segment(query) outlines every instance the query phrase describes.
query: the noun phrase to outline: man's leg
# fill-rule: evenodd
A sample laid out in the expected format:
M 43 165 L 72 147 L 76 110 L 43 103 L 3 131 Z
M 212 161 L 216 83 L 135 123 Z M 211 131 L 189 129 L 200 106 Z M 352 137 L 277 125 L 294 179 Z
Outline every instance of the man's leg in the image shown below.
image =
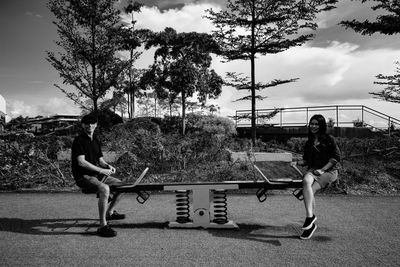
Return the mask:
M 111 202 L 109 203 L 107 211 L 107 215 L 110 215 L 114 213 L 115 209 L 115 208 L 119 202 L 123 194 L 121 193 L 117 194 L 116 194 Z
M 109 204 L 108 202 L 108 207 L 106 211 L 106 216 L 111 216 L 113 213 L 114 215 L 115 208 L 121 199 L 121 198 L 123 194 L 121 193 L 116 193 L 113 198 L 113 199 Z M 124 184 L 118 179 L 114 177 L 108 177 L 105 183 L 110 186 L 116 186 Z M 126 216 L 121 215 L 121 216 L 120 220 L 121 218 Z
M 98 202 L 98 207 L 100 226 L 97 231 L 97 234 L 104 237 L 113 237 L 117 235 L 115 231 L 108 226 L 106 218 L 106 214 L 108 207 L 108 201 L 110 193 L 110 189 L 108 185 L 103 183 L 99 181 L 97 177 L 86 175 L 77 180 L 77 185 L 82 188 L 87 189 L 90 191 L 96 192 L 97 190 L 99 199 Z
M 89 191 L 98 192 L 99 199 L 98 202 L 99 219 L 101 227 L 107 225 L 106 218 L 106 213 L 108 206 L 108 199 L 110 192 L 109 187 L 108 185 L 103 183 L 96 177 L 94 176 L 84 175 L 77 181 L 77 185 L 82 188 L 88 189 Z
M 106 217 L 106 213 L 108 208 L 108 200 L 110 193 L 110 191 L 109 186 L 103 183 L 99 182 L 98 187 L 99 198 L 98 203 L 99 216 L 100 222 L 100 226 L 102 227 L 106 225 L 107 225 Z

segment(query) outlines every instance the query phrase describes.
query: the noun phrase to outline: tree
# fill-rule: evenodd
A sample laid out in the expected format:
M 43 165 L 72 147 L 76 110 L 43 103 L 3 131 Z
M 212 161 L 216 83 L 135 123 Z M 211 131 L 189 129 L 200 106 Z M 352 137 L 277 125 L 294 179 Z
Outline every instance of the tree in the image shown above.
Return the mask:
M 139 70 L 133 68 L 132 64 L 134 61 L 141 53 L 135 52 L 136 48 L 141 45 L 142 42 L 146 37 L 150 31 L 148 30 L 135 30 L 134 27 L 136 23 L 134 19 L 134 12 L 139 13 L 143 5 L 143 4 L 129 0 L 127 5 L 124 9 L 125 14 L 131 14 L 131 26 L 125 36 L 125 43 L 124 47 L 130 52 L 130 61 L 131 63 L 127 72 L 128 76 L 128 81 L 125 88 L 125 92 L 127 93 L 128 109 L 128 114 L 129 118 L 133 118 L 135 113 L 135 97 L 138 96 L 138 88 L 137 84 L 139 81 L 138 75 L 144 74 Z
M 286 50 L 292 47 L 301 45 L 312 38 L 314 34 L 308 33 L 300 34 L 299 31 L 305 29 L 315 30 L 317 25 L 314 21 L 318 12 L 332 9 L 337 0 L 268 0 L 227 0 L 227 10 L 223 10 L 219 12 L 215 12 L 211 9 L 207 10 L 209 15 L 205 16 L 215 24 L 216 29 L 212 34 L 221 47 L 222 54 L 227 61 L 238 60 L 250 60 L 251 74 L 251 110 L 252 140 L 255 144 L 256 136 L 256 97 L 255 60 L 257 55 L 275 54 Z M 280 84 L 279 80 L 276 80 L 276 85 Z
M 208 98 L 215 98 L 220 95 L 223 82 L 222 78 L 210 67 L 212 59 L 211 53 L 219 53 L 219 47 L 209 34 L 192 32 L 188 33 L 177 33 L 173 28 L 167 28 L 162 32 L 153 34 L 147 43 L 145 48 L 157 47 L 154 57 L 154 63 L 149 73 L 149 77 L 154 77 L 151 79 L 147 78 L 148 82 L 150 80 L 156 81 L 154 88 L 159 99 L 169 99 L 171 104 L 180 94 L 182 101 L 182 134 L 185 134 L 185 128 L 186 104 L 187 98 L 192 97 L 196 92 L 199 102 L 205 104 Z
M 140 84 L 141 77 L 145 73 L 145 69 L 140 69 L 134 68 L 131 64 L 128 68 L 124 70 L 123 76 L 123 80 L 121 83 L 122 87 L 122 91 L 127 95 L 127 104 L 128 118 L 132 118 L 135 117 L 136 110 L 135 105 L 136 100 L 137 98 L 142 96 Z
M 387 75 L 379 74 L 375 77 L 379 80 L 384 80 L 382 81 L 375 81 L 374 84 L 384 85 L 388 86 L 381 91 L 379 92 L 370 92 L 370 94 L 376 96 L 374 97 L 385 101 L 396 103 L 400 103 L 400 61 L 395 63 L 399 66 L 395 68 L 397 74 L 391 75 Z
M 24 117 L 21 115 L 17 117 L 12 119 L 7 123 L 6 128 L 9 130 L 27 130 L 29 127 L 29 117 Z M 36 118 L 40 118 L 39 116 Z
M 377 21 L 371 22 L 368 20 L 363 21 L 363 22 L 355 20 L 349 21 L 343 21 L 339 23 L 346 28 L 351 28 L 355 31 L 360 33 L 363 35 L 371 35 L 374 33 L 381 33 L 387 35 L 400 34 L 400 1 L 396 0 L 358 0 L 363 3 L 372 1 L 380 3 L 371 7 L 371 9 L 375 11 L 381 9 L 385 10 L 386 14 L 381 15 L 377 15 L 376 20 Z
M 149 94 L 148 94 L 143 97 L 139 98 L 137 102 L 138 106 L 138 110 L 141 116 L 148 117 L 154 116 L 155 108 L 156 108 L 155 105 L 154 96 Z
M 350 28 L 357 32 L 361 33 L 363 35 L 371 35 L 375 33 L 379 33 L 387 35 L 400 34 L 400 1 L 396 0 L 373 0 L 380 3 L 370 7 L 375 11 L 380 9 L 385 10 L 386 13 L 382 15 L 377 15 L 376 21 L 372 22 L 368 20 L 362 21 L 364 22 L 354 20 L 350 21 L 343 21 L 339 24 L 346 28 Z M 374 84 L 386 85 L 388 86 L 379 92 L 370 92 L 370 94 L 375 96 L 375 98 L 381 99 L 389 102 L 400 103 L 400 68 L 396 67 L 397 74 L 389 75 L 378 74 L 376 77 L 379 81 L 374 82 Z M 372 0 L 361 0 L 362 4 Z M 399 65 L 399 62 L 394 63 Z
M 85 99 L 90 99 L 93 103 L 93 111 L 98 112 L 98 101 L 102 99 L 111 88 L 117 84 L 118 77 L 129 62 L 122 61 L 116 57 L 116 53 L 121 47 L 121 39 L 120 35 L 122 27 L 119 21 L 119 11 L 113 7 L 117 0 L 49 0 L 48 7 L 55 16 L 56 20 L 54 23 L 57 27 L 57 30 L 60 40 L 55 43 L 64 51 L 56 53 L 52 52 L 47 52 L 47 59 L 58 72 L 63 81 L 64 85 L 72 86 L 76 91 L 72 92 L 56 84 L 54 85 L 63 92 L 72 100 L 86 110 Z
M 127 101 L 124 96 L 120 91 L 114 91 L 113 93 L 113 97 L 110 99 L 108 99 L 100 103 L 100 110 L 108 110 L 112 109 L 115 114 L 118 108 L 119 112 L 120 110 L 121 118 L 125 117 L 124 116 L 123 114 L 125 113 L 127 105 Z
M 251 92 L 252 84 L 250 78 L 241 73 L 227 72 L 227 76 L 225 84 L 233 87 L 240 91 L 246 90 Z M 254 86 L 255 91 L 257 91 L 282 84 L 298 81 L 298 77 L 293 79 L 283 80 L 276 79 L 268 83 L 256 83 Z M 261 119 L 259 120 L 266 121 L 274 117 L 279 111 L 277 109 L 267 114 L 256 114 L 256 120 Z M 249 119 L 249 115 L 244 113 L 236 116 L 233 118 L 237 121 L 251 119 L 251 115 Z M 253 96 L 251 94 L 235 100 L 236 101 L 252 100 Z M 256 95 L 253 97 L 257 100 L 262 100 L 266 98 L 265 96 Z

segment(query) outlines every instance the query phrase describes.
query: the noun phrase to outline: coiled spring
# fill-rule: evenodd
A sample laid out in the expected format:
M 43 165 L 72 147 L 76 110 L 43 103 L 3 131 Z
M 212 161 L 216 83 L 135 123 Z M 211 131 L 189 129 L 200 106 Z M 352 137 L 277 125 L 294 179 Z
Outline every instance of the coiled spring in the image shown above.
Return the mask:
M 220 189 L 216 189 L 218 190 L 213 190 L 213 202 L 214 214 L 214 218 L 213 222 L 214 222 L 218 224 L 224 224 L 228 222 L 227 213 L 227 197 L 226 190 Z
M 176 193 L 176 216 L 177 214 L 176 222 L 181 223 L 185 223 L 190 222 L 192 221 L 190 217 L 190 206 L 189 195 L 190 191 L 188 190 L 177 190 Z

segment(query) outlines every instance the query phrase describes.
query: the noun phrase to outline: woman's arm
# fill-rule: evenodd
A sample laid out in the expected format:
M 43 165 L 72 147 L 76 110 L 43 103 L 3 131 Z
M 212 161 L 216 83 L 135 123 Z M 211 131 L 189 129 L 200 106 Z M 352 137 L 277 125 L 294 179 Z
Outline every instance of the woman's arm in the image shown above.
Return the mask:
M 320 169 L 315 170 L 314 173 L 316 175 L 320 175 L 327 171 L 336 165 L 340 160 L 340 151 L 338 146 L 335 140 L 332 136 L 329 136 L 330 140 L 331 139 L 329 152 L 330 156 L 329 160 L 326 165 L 325 165 Z

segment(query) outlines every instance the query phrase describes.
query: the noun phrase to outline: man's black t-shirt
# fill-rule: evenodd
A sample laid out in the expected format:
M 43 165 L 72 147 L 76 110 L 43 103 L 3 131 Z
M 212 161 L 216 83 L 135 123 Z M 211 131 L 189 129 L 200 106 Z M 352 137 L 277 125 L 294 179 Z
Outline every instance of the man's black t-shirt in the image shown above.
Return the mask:
M 75 179 L 78 179 L 84 175 L 96 176 L 97 172 L 89 170 L 78 165 L 77 156 L 83 155 L 85 156 L 85 160 L 89 162 L 94 165 L 99 166 L 99 158 L 103 156 L 101 149 L 101 144 L 99 140 L 94 136 L 92 141 L 86 133 L 82 133 L 76 137 L 73 142 L 72 147 L 71 157 L 72 165 L 72 173 Z

